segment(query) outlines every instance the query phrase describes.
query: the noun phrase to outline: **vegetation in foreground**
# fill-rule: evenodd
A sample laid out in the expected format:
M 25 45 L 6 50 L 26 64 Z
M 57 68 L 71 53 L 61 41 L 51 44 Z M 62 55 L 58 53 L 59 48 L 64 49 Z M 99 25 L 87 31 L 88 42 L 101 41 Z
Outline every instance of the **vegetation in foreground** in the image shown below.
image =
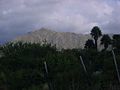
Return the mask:
M 120 40 L 120 35 L 114 35 L 112 40 L 108 35 L 103 35 L 101 40 L 101 44 L 104 45 L 104 49 L 102 51 L 98 51 L 98 45 L 97 47 L 98 38 L 102 35 L 101 31 L 99 27 L 95 27 L 91 30 L 91 34 L 93 38 L 93 40 L 89 39 L 86 43 L 85 45 L 85 49 L 81 49 L 63 50 L 58 51 L 55 46 L 51 46 L 50 44 L 35 44 L 18 42 L 16 43 L 8 43 L 0 47 L 1 53 L 2 51 L 2 56 L 0 59 L 0 89 L 3 90 L 113 90 L 112 87 L 113 88 L 119 86 L 118 78 L 117 75 L 112 55 L 111 50 L 107 50 L 110 44 L 114 49 L 114 51 L 116 56 L 119 72 L 120 70 Z M 85 72 L 80 59 L 80 56 L 82 56 L 85 65 L 87 70 L 87 73 Z M 45 61 L 47 65 L 48 72 L 46 72 Z M 115 88 L 114 90 L 118 90 Z

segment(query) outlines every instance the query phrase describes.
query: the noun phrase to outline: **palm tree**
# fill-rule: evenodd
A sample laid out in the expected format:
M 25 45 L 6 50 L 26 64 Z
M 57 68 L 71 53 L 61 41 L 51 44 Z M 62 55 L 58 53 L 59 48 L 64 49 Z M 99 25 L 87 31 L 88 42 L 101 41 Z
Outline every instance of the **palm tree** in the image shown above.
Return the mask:
M 85 44 L 85 47 L 83 47 L 87 49 L 91 49 L 95 48 L 95 45 L 92 39 L 88 39 Z
M 90 33 L 92 37 L 93 37 L 95 42 L 95 47 L 97 51 L 97 42 L 99 37 L 102 36 L 102 33 L 99 27 L 98 26 L 94 26 L 91 31 L 91 33 Z
M 111 43 L 112 40 L 111 39 L 108 34 L 107 34 L 103 35 L 103 37 L 101 39 L 101 45 L 104 45 L 104 50 L 106 50 Z

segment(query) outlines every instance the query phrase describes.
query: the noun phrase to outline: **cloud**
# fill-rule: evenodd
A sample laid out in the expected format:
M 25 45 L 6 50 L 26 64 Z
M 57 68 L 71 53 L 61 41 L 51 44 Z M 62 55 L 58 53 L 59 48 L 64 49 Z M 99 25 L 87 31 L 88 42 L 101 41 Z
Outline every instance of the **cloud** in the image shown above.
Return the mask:
M 67 31 L 79 33 L 89 33 L 92 27 L 96 25 L 97 25 L 101 28 L 104 33 L 115 33 L 119 32 L 120 26 L 120 11 L 119 13 L 120 6 L 120 1 L 118 0 L 10 0 L 12 1 L 6 0 L 0 0 L 0 33 L 2 33 L 2 36 L 1 34 L 0 38 L 5 39 L 11 38 L 11 39 L 21 34 L 44 27 L 58 31 Z

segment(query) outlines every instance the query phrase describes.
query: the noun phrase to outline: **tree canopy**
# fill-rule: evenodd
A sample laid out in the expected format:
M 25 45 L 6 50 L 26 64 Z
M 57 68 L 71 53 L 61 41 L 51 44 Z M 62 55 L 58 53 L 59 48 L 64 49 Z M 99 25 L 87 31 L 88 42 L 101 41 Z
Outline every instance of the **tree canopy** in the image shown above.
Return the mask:
M 99 27 L 98 26 L 94 26 L 91 31 L 91 33 L 90 33 L 92 37 L 93 37 L 95 42 L 95 47 L 97 51 L 97 41 L 100 36 L 102 36 L 102 33 Z
M 102 36 L 101 40 L 101 44 L 104 45 L 104 50 L 106 50 L 111 43 L 112 45 L 112 40 L 109 36 L 109 35 L 106 34 Z

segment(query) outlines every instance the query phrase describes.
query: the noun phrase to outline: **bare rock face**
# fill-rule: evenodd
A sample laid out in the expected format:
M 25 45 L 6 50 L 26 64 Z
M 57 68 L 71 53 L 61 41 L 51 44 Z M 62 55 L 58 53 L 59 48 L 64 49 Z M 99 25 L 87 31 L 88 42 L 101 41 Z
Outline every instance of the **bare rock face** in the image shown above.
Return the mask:
M 90 38 L 92 37 L 89 35 L 78 34 L 67 32 L 59 32 L 53 31 L 43 28 L 42 29 L 32 32 L 30 32 L 25 35 L 17 37 L 14 41 L 16 42 L 19 41 L 25 42 L 38 43 L 43 43 L 45 40 L 47 43 L 51 43 L 53 45 L 57 45 L 55 46 L 59 49 L 63 49 L 61 48 L 66 49 L 80 48 L 83 49 L 86 41 Z

